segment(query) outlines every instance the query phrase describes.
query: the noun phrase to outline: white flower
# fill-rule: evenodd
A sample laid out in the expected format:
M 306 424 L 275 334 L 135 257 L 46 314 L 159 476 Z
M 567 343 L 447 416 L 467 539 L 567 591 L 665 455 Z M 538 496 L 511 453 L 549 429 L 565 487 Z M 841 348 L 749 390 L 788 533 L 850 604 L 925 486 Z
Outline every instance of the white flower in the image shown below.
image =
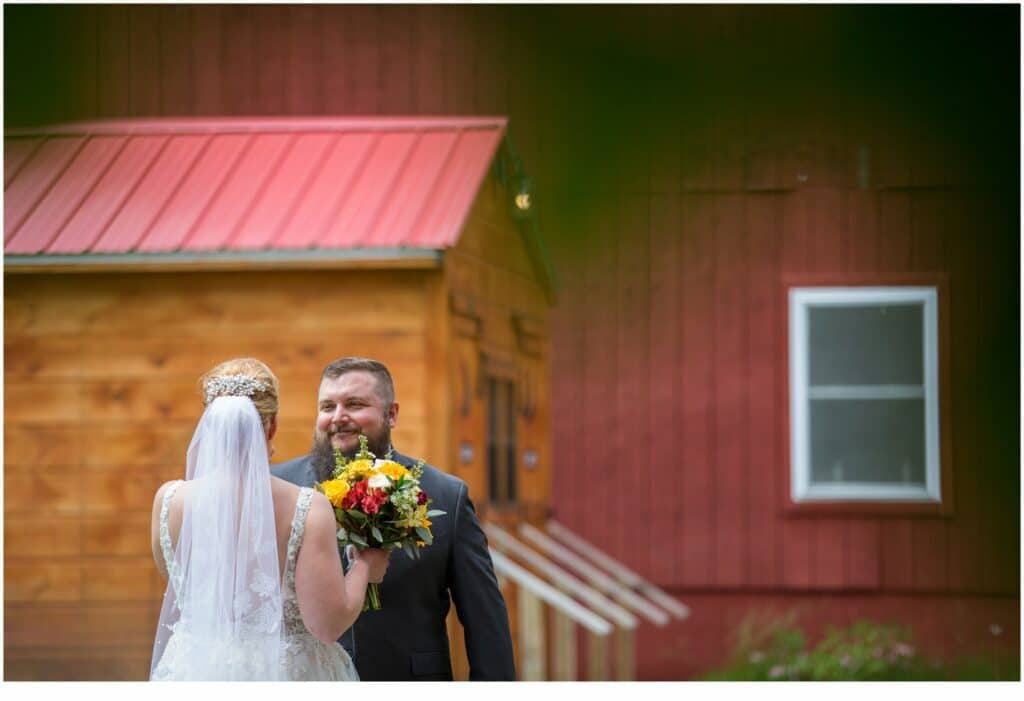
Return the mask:
M 368 487 L 386 489 L 390 486 L 390 479 L 384 474 L 378 473 L 371 476 L 368 481 Z
M 998 623 L 994 623 L 989 626 L 990 633 L 994 636 L 1000 636 L 1003 631 L 1002 627 Z
M 775 665 L 770 669 L 768 674 L 770 678 L 775 679 L 781 677 L 785 672 L 785 667 L 781 665 Z

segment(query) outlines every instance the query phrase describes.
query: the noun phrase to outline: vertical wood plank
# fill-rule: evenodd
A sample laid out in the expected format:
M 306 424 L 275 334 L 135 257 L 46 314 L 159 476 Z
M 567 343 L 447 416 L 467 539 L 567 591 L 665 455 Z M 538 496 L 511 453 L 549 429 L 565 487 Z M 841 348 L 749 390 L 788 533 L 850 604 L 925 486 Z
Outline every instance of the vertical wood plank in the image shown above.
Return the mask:
M 814 570 L 812 580 L 815 587 L 821 589 L 839 589 L 845 586 L 848 580 L 846 569 L 848 545 L 848 533 L 846 519 L 815 519 L 813 535 L 814 556 L 813 561 Z
M 944 591 L 947 587 L 947 554 L 948 550 L 946 526 L 943 522 L 929 521 L 914 522 L 911 529 L 913 586 L 916 591 Z
M 806 190 L 785 194 L 782 200 L 781 215 L 780 265 L 782 273 L 805 273 L 813 271 L 813 250 L 810 244 L 811 228 L 808 201 L 812 195 Z M 780 536 L 782 547 L 781 563 L 783 586 L 792 589 L 802 589 L 812 586 L 815 571 L 814 524 L 806 519 L 784 518 Z M 780 395 L 784 409 L 778 415 L 778 434 L 786 444 L 780 445 L 779 464 L 784 466 L 780 473 L 788 476 L 782 488 L 789 494 L 791 487 L 788 466 L 782 456 L 791 454 L 789 433 L 782 428 L 788 424 L 789 402 L 789 367 L 782 365 L 779 375 L 783 378 Z M 779 344 L 788 344 L 788 323 L 783 323 Z M 788 320 L 788 302 L 783 290 L 782 295 L 783 320 Z
M 296 6 L 261 5 L 252 8 L 252 21 L 255 44 L 258 48 L 253 57 L 254 69 L 258 76 L 254 101 L 254 113 L 262 115 L 281 115 L 288 114 L 289 103 L 285 96 L 291 85 L 291 81 L 300 79 L 293 75 L 289 65 L 290 53 L 295 32 L 294 22 Z
M 472 8 L 465 6 L 446 5 L 443 9 L 442 16 L 444 39 L 444 90 L 443 109 L 445 114 L 474 113 L 473 100 L 476 79 L 472 44 L 473 38 L 471 32 L 473 18 Z
M 846 237 L 845 242 L 846 260 L 845 269 L 852 273 L 870 273 L 878 270 L 877 265 L 878 255 L 877 193 L 870 190 L 848 190 L 846 194 Z
M 588 362 L 591 368 L 599 349 L 588 344 L 587 268 L 590 264 L 586 239 L 589 222 L 581 216 L 563 214 L 562 225 L 580 233 L 573 237 L 560 237 L 552 242 L 552 259 L 565 285 L 552 312 L 551 381 L 581 389 L 573 392 L 551 391 L 550 403 L 553 456 L 551 479 L 553 494 L 566 494 L 580 490 L 580 485 L 592 481 L 579 472 L 582 467 L 571 456 L 584 450 L 587 444 L 588 380 Z M 584 498 L 571 499 L 555 499 L 556 515 L 567 526 L 581 532 L 584 514 L 590 511 Z
M 607 486 L 616 492 L 617 527 L 610 537 L 611 551 L 631 568 L 640 571 L 649 571 L 649 550 L 632 544 L 652 542 L 649 518 L 636 518 L 636 505 L 647 501 L 649 494 L 647 485 L 660 472 L 651 465 L 650 444 L 648 373 L 650 353 L 649 338 L 649 234 L 648 201 L 646 196 L 625 196 L 622 202 L 620 222 L 616 237 L 618 325 L 614 330 L 619 361 L 616 375 L 617 393 L 616 406 L 621 407 L 617 430 L 612 438 L 612 451 L 616 468 L 611 474 L 613 482 Z
M 442 22 L 439 5 L 417 5 L 408 9 L 412 12 L 411 40 L 412 60 L 412 74 L 410 90 L 411 96 L 411 111 L 416 114 L 425 115 L 443 114 L 444 66 L 444 47 L 442 33 Z
M 908 518 L 887 520 L 881 534 L 882 552 L 882 586 L 891 590 L 907 590 L 913 587 L 913 564 L 914 560 L 911 524 Z
M 746 441 L 740 437 L 748 435 L 748 382 L 744 372 L 747 354 L 743 310 L 749 271 L 743 197 L 735 195 L 716 196 L 714 213 L 712 341 L 714 351 L 712 357 L 714 402 L 711 463 L 714 467 L 714 524 L 716 543 L 714 582 L 719 587 L 740 588 L 747 581 L 747 529 L 749 524 L 747 466 L 748 455 Z
M 899 191 L 888 192 L 884 191 L 879 194 L 879 213 L 878 217 L 879 243 L 878 257 L 875 270 L 883 271 L 911 272 L 914 255 L 912 248 L 913 240 L 910 217 L 910 193 Z
M 617 376 L 617 349 L 609 340 L 609 334 L 618 324 L 618 312 L 615 303 L 615 247 L 617 203 L 605 201 L 599 205 L 585 246 L 586 272 L 585 282 L 587 306 L 582 316 L 585 326 L 584 387 L 584 434 L 583 447 L 584 459 L 574 470 L 586 469 L 587 477 L 581 472 L 576 473 L 581 489 L 580 495 L 591 507 L 585 510 L 584 532 L 594 534 L 598 542 L 608 542 L 618 524 L 614 507 L 616 488 L 611 482 L 616 456 L 612 454 L 614 435 L 619 432 L 618 419 L 614 412 L 608 410 L 616 401 L 615 387 L 608 379 Z
M 623 627 L 617 627 L 614 632 L 616 651 L 616 681 L 634 681 L 636 677 L 636 647 L 634 630 Z
M 224 8 L 214 5 L 190 6 L 191 51 L 193 98 L 192 113 L 196 115 L 214 115 L 226 113 L 223 90 L 224 74 L 224 22 L 223 18 Z
M 177 116 L 191 114 L 195 103 L 194 88 L 195 80 L 192 61 L 194 52 L 192 35 L 190 29 L 194 7 L 185 5 L 162 5 L 158 11 L 159 38 L 160 94 L 160 114 Z
M 983 354 L 983 345 L 978 333 L 956 334 L 956 329 L 973 325 L 979 298 L 979 283 L 976 271 L 981 243 L 974 233 L 979 213 L 975 198 L 962 194 L 954 198 L 948 214 L 953 242 L 949 258 L 951 321 L 957 342 L 952 351 L 951 397 L 955 434 L 953 438 L 953 473 L 956 504 L 954 516 L 950 524 L 948 578 L 951 587 L 981 592 L 983 585 L 982 551 L 978 546 L 984 537 L 981 527 L 983 505 L 977 476 L 983 469 L 979 459 L 980 450 L 978 425 L 974 418 L 982 409 L 975 378 L 977 365 Z
M 747 342 L 748 440 L 748 556 L 749 586 L 764 588 L 778 584 L 778 508 L 781 501 L 780 470 L 776 462 L 780 439 L 776 417 L 786 408 L 777 402 L 785 371 L 780 361 L 779 344 L 784 335 L 783 301 L 778 284 L 779 249 L 779 196 L 774 194 L 747 194 L 745 205 L 750 274 L 745 299 L 745 323 Z
M 413 36 L 409 6 L 383 5 L 379 7 L 379 20 L 382 31 L 378 38 L 379 43 L 378 54 L 380 81 L 387 88 L 381 91 L 381 97 L 378 109 L 380 114 L 402 115 L 411 113 L 413 104 L 412 93 L 412 82 L 413 72 L 411 61 L 414 50 L 412 42 Z
M 279 30 L 276 41 L 286 43 L 285 80 L 285 113 L 292 115 L 321 114 L 324 104 L 321 91 L 322 81 L 321 29 L 322 24 L 319 20 L 324 6 L 304 4 L 287 6 L 287 31 Z
M 576 681 L 578 662 L 576 628 L 574 622 L 566 615 L 557 610 L 554 614 L 554 623 L 553 660 L 551 680 L 556 681 Z
M 254 39 L 253 14 L 255 7 L 241 5 L 228 5 L 223 8 L 221 17 L 222 37 L 222 79 L 221 88 L 223 99 L 222 108 L 226 114 L 239 115 L 251 114 L 256 107 L 257 90 L 256 86 L 257 74 L 250 69 L 257 56 L 257 50 Z
M 500 30 L 504 25 L 503 21 L 504 5 L 480 5 L 475 7 L 474 44 L 477 66 L 474 83 L 475 90 L 474 103 L 475 112 L 479 114 L 507 114 L 507 75 L 505 71 L 506 59 L 506 32 Z
M 162 102 L 162 93 L 160 62 L 159 7 L 147 5 L 131 6 L 129 13 L 130 52 L 127 57 L 130 85 L 130 113 L 134 116 L 159 116 Z
M 350 21 L 351 15 L 347 11 L 349 6 L 333 5 L 319 7 L 318 17 L 321 21 L 321 64 L 319 86 L 322 97 L 323 114 L 349 114 L 353 113 L 348 101 L 347 87 L 348 83 L 347 73 L 351 68 L 348 62 L 348 54 L 346 44 L 348 37 L 347 25 Z
M 91 6 L 76 6 L 61 7 L 61 20 L 55 29 L 56 35 L 63 46 L 69 69 L 69 83 L 66 89 L 56 89 L 55 92 L 65 93 L 66 106 L 60 112 L 59 119 L 87 119 L 95 117 L 99 112 L 97 103 L 99 74 L 97 64 L 99 53 L 97 44 L 98 32 L 98 8 Z
M 813 191 L 813 209 L 810 241 L 815 273 L 835 273 L 841 271 L 843 266 L 842 236 L 843 198 L 840 190 L 832 188 Z
M 681 368 L 679 362 L 681 306 L 679 267 L 682 243 L 678 194 L 652 194 L 650 201 L 650 246 L 648 255 L 650 268 L 650 323 L 648 327 L 650 355 L 647 383 L 650 400 L 648 431 L 650 438 L 650 475 L 648 481 L 648 499 L 651 505 L 651 537 L 649 541 L 650 579 L 663 586 L 674 584 L 677 580 L 675 552 L 665 544 L 679 542 L 680 487 L 686 468 L 680 462 L 681 442 L 677 439 L 682 426 L 680 407 L 682 396 L 680 389 Z M 668 479 L 657 479 L 654 475 L 667 475 Z
M 542 681 L 546 679 L 546 671 L 545 632 L 543 602 L 521 585 L 517 587 L 518 611 L 519 653 L 520 681 Z
M 1019 392 L 1020 343 L 1008 332 L 1019 320 L 1020 275 L 1019 271 L 1020 229 L 1019 218 L 1004 203 L 1012 198 L 1007 194 L 993 190 L 981 192 L 972 220 L 976 232 L 983 232 L 985 243 L 978 251 L 976 274 L 979 282 L 977 306 L 974 313 L 974 330 L 981 342 L 973 379 L 978 398 L 978 451 L 977 460 L 985 479 L 979 481 L 982 510 L 981 539 L 983 584 L 985 592 L 1005 594 L 1019 591 L 1020 561 L 1010 553 L 1019 553 L 1020 495 L 1020 469 L 1019 440 L 1006 440 L 1018 436 L 1020 419 Z
M 378 6 L 346 6 L 344 10 L 346 19 L 344 49 L 345 74 L 346 84 L 345 91 L 350 114 L 363 115 L 378 113 L 380 105 L 379 97 L 380 71 L 378 36 L 380 30 L 378 22 Z
M 608 668 L 608 636 L 602 636 L 588 631 L 587 648 L 587 681 L 605 681 L 609 679 Z
M 131 27 L 129 19 L 130 8 L 123 5 L 105 5 L 97 8 L 97 53 L 97 95 L 98 117 L 124 117 L 131 114 L 131 97 L 132 77 L 130 73 L 130 63 L 127 59 L 131 49 Z
M 695 194 L 684 196 L 684 214 L 682 262 L 682 330 L 683 344 L 681 361 L 683 372 L 681 387 L 682 427 L 682 449 L 679 463 L 685 467 L 681 475 L 683 497 L 680 506 L 682 525 L 677 558 L 681 568 L 679 580 L 684 586 L 698 587 L 714 585 L 716 541 L 714 507 L 714 466 L 710 457 L 710 430 L 713 401 L 711 377 L 713 346 L 712 333 L 714 318 L 710 315 L 714 304 L 711 294 L 713 282 L 713 196 Z
M 880 584 L 881 544 L 882 528 L 878 520 L 867 518 L 862 519 L 850 519 L 848 523 L 846 555 L 846 586 L 851 589 L 859 589 L 876 590 Z

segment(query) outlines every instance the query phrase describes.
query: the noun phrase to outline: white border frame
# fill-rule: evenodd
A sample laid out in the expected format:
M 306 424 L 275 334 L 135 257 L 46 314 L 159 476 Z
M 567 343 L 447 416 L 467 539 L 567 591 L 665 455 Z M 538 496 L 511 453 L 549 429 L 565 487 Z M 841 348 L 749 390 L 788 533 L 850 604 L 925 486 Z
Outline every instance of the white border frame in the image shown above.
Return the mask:
M 938 354 L 938 291 L 936 287 L 893 286 L 889 287 L 793 287 L 789 289 L 789 337 L 790 451 L 791 498 L 796 503 L 822 501 L 871 502 L 908 501 L 930 503 L 942 503 L 941 485 Z M 810 394 L 808 376 L 808 329 L 807 314 L 809 306 L 858 306 L 871 304 L 923 302 L 923 357 L 925 416 L 925 484 L 923 488 L 896 486 L 879 483 L 857 482 L 815 485 L 810 482 L 810 449 L 808 425 Z M 879 389 L 888 397 L 921 396 L 920 387 L 893 386 Z M 836 396 L 839 388 L 818 387 L 814 392 L 816 396 Z

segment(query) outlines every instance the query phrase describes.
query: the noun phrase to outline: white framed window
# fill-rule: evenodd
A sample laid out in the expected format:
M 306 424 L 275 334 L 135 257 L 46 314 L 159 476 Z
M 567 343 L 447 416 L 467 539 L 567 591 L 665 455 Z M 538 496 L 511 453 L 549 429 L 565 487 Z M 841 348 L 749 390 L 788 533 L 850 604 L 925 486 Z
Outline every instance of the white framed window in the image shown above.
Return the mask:
M 936 287 L 793 287 L 789 289 L 789 353 L 791 492 L 793 502 L 836 501 L 896 501 L 941 502 L 938 343 L 938 295 Z

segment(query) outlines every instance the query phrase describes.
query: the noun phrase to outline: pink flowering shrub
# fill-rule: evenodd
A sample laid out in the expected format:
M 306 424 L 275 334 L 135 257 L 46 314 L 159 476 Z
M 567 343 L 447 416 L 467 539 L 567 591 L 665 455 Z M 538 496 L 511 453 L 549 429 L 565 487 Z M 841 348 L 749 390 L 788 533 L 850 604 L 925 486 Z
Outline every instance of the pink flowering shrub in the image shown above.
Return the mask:
M 795 624 L 795 613 L 763 620 L 763 616 L 750 615 L 739 627 L 732 661 L 726 666 L 705 676 L 710 681 L 898 681 L 987 680 L 1006 679 L 1006 674 L 1016 674 L 1011 666 L 999 666 L 995 660 L 984 658 L 965 659 L 952 663 L 941 663 L 923 658 L 913 640 L 912 630 L 905 626 L 859 621 L 846 628 L 829 627 L 823 639 L 813 648 L 807 649 L 805 633 Z

